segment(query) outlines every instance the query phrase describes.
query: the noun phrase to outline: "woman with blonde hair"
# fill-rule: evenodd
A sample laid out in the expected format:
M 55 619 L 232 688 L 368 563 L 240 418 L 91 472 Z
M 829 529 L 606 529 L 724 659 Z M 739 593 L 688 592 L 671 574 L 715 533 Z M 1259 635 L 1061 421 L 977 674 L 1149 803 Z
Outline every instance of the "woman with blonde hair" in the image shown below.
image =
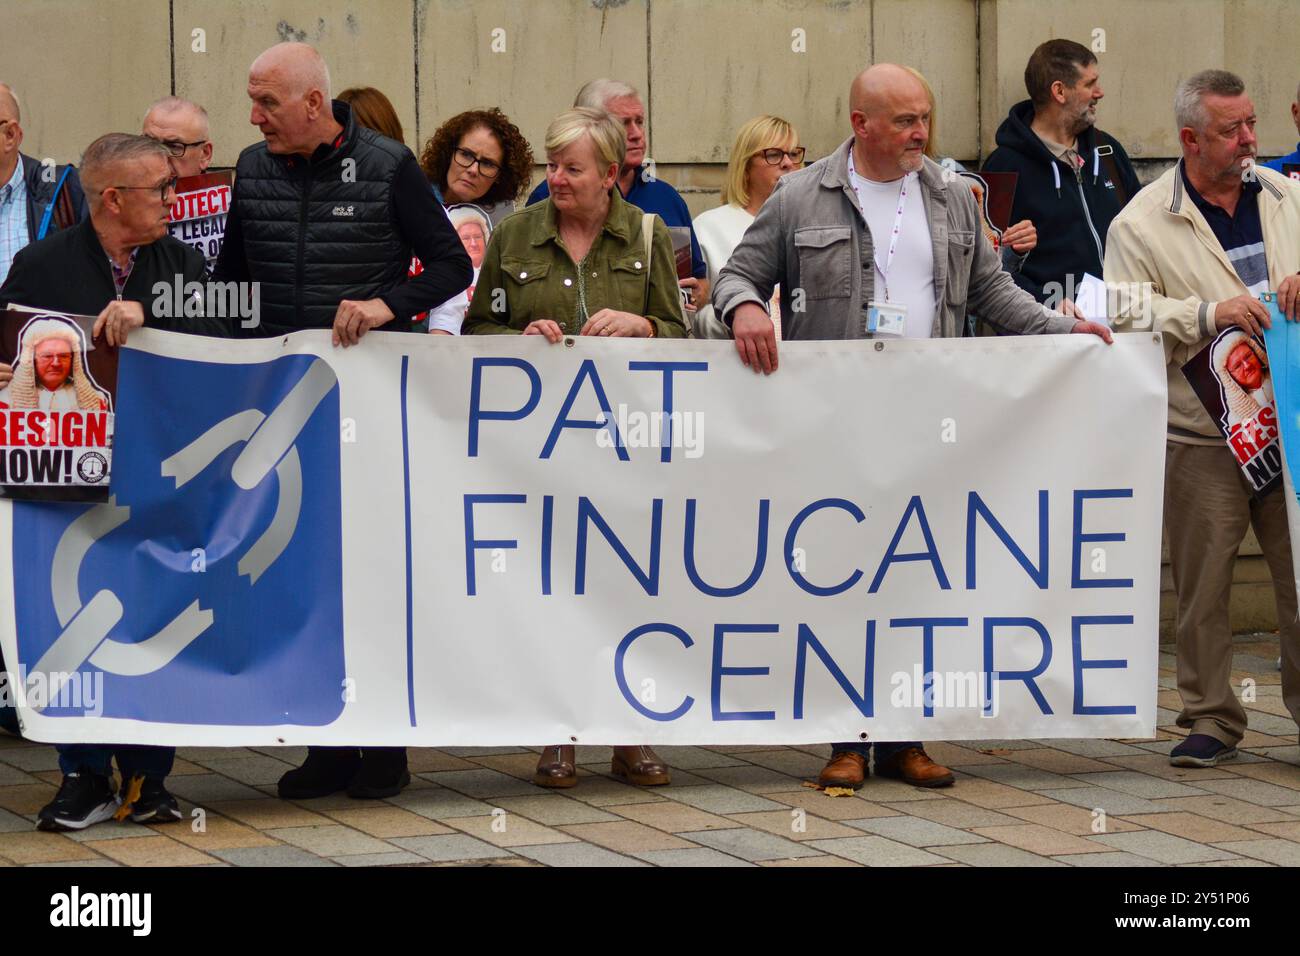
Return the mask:
M 625 158 L 626 140 L 622 126 L 604 111 L 577 107 L 558 116 L 546 131 L 548 197 L 507 218 L 491 233 L 477 285 L 503 294 L 473 296 L 462 333 L 540 335 L 554 345 L 567 336 L 600 336 L 619 339 L 685 336 L 672 241 L 663 220 L 626 202 L 616 185 Z M 666 785 L 671 781 L 669 768 L 650 746 L 614 745 L 610 772 L 640 786 Z M 575 749 L 570 743 L 543 748 L 532 780 L 539 786 L 564 789 L 578 784 Z M 628 355 L 636 354 L 636 343 L 626 342 Z
M 733 144 L 722 192 L 722 205 L 695 218 L 694 228 L 707 265 L 709 282 L 713 284 L 763 204 L 771 194 L 781 176 L 801 168 L 806 149 L 798 144 L 798 135 L 791 123 L 777 116 L 763 115 L 747 121 L 739 131 Z M 711 305 L 704 305 L 693 314 L 695 336 L 702 338 L 730 338 L 730 331 L 716 316 Z M 779 315 L 774 304 L 772 314 L 779 334 Z

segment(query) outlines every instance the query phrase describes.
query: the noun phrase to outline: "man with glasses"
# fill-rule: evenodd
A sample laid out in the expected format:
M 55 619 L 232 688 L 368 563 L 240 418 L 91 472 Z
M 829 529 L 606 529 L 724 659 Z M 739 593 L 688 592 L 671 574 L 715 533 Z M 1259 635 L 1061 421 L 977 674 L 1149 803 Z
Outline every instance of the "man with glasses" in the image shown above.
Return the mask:
M 144 325 L 187 331 L 208 331 L 200 320 L 148 316 L 143 303 L 154 301 L 154 285 L 202 281 L 205 270 L 203 258 L 195 249 L 167 235 L 168 214 L 175 197 L 169 150 L 152 138 L 112 132 L 93 141 L 82 157 L 81 176 L 89 202 L 89 219 L 19 251 L 0 291 L 0 309 L 14 303 L 54 311 L 97 316 L 92 333 L 94 344 L 120 345 L 129 330 Z M 164 784 L 176 754 L 171 747 L 77 744 L 57 746 L 63 782 L 55 798 L 38 813 L 39 830 L 81 830 L 115 815 L 145 824 L 181 820 L 181 811 Z M 114 757 L 122 778 L 120 790 L 115 790 L 110 779 Z M 12 380 L 12 368 L 0 364 L 0 387 Z
M 212 159 L 213 145 L 209 138 L 209 126 L 207 112 L 202 106 L 180 97 L 168 96 L 158 100 L 150 106 L 143 120 L 143 134 L 162 143 L 169 151 L 177 177 L 184 178 L 200 175 L 208 169 Z
M 709 302 L 708 269 L 696 237 L 688 207 L 678 192 L 668 183 L 657 178 L 653 163 L 646 163 L 647 144 L 645 107 L 635 87 L 617 80 L 603 78 L 589 81 L 578 91 L 573 107 L 605 110 L 624 126 L 627 147 L 617 186 L 624 200 L 646 212 L 658 215 L 671 230 L 684 229 L 689 231 L 691 267 L 691 277 L 678 281 L 686 296 L 686 310 L 693 312 Z M 550 196 L 545 178 L 528 198 L 529 206 Z
M 9 85 L 0 82 L 0 284 L 4 280 L 18 251 L 53 231 L 71 226 L 84 219 L 87 213 L 86 202 L 75 167 L 42 163 L 20 152 L 23 139 L 20 102 Z

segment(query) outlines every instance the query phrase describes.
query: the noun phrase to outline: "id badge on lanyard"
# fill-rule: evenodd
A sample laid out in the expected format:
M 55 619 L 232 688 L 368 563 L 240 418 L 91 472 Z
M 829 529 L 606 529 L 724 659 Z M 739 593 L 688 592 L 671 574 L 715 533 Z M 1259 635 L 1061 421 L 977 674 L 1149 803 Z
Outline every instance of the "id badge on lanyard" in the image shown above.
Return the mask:
M 889 302 L 889 276 L 900 236 L 907 195 L 907 181 L 905 176 L 900 187 L 899 201 L 889 241 L 885 266 L 881 267 L 878 259 L 874 259 L 874 264 L 881 277 L 885 300 L 873 300 L 868 303 L 867 332 L 879 336 L 903 337 L 905 330 L 907 308 L 904 304 Z

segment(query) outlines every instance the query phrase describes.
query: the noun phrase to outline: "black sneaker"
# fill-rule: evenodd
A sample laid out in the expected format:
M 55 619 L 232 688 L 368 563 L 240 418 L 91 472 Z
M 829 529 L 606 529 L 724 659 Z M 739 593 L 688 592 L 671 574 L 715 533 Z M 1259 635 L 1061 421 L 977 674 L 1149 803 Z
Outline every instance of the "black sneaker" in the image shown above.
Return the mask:
M 54 799 L 39 811 L 37 827 L 40 831 L 81 830 L 112 817 L 118 809 L 119 803 L 109 777 L 82 770 L 65 775 L 60 788 Z
M 1222 743 L 1214 737 L 1204 734 L 1192 734 L 1170 751 L 1170 764 L 1179 767 L 1195 767 L 1206 768 L 1213 767 L 1222 761 L 1234 758 L 1239 754 L 1236 747 Z
M 144 777 L 139 795 L 131 806 L 130 819 L 136 823 L 159 823 L 176 822 L 184 817 L 175 797 L 166 790 L 163 777 Z M 120 799 L 125 802 L 130 784 L 124 781 Z
M 307 758 L 302 766 L 285 773 L 278 782 L 278 794 L 283 799 L 311 799 L 330 795 L 348 788 L 349 784 L 357 774 L 361 764 L 360 751 L 356 748 L 322 747 L 309 747 Z
M 412 781 L 408 769 L 406 748 L 365 748 L 362 752 L 359 770 L 347 788 L 348 796 L 357 799 L 382 799 L 396 795 Z

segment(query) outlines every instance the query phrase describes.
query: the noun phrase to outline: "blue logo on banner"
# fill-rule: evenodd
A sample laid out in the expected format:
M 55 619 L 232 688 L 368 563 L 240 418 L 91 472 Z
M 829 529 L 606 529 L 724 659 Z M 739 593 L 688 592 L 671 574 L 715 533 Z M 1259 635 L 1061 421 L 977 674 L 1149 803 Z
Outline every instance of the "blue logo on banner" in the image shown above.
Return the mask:
M 18 646 L 31 706 L 38 707 L 33 679 L 46 681 L 44 715 L 85 715 L 58 695 L 61 683 L 102 673 L 102 716 L 187 724 L 268 725 L 324 725 L 340 715 L 345 674 L 342 618 L 340 428 L 337 378 L 326 362 L 313 356 L 289 356 L 251 366 L 177 360 L 126 349 L 122 357 L 110 503 L 86 507 L 15 501 L 13 508 L 13 558 Z

